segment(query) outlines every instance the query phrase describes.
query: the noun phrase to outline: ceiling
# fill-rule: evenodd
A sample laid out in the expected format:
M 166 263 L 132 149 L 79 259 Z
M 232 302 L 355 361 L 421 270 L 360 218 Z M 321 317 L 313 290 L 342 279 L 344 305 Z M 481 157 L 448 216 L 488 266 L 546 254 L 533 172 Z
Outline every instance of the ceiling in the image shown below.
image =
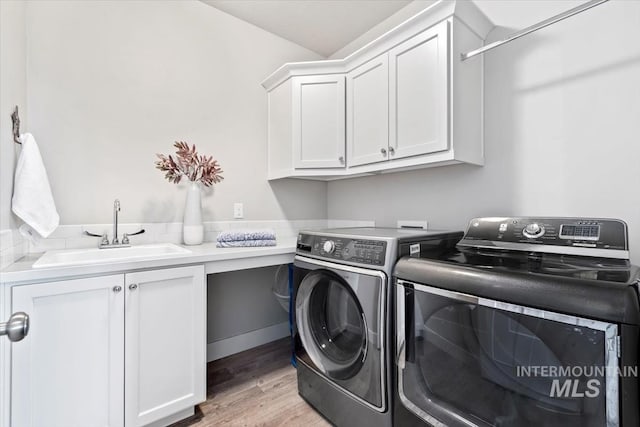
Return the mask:
M 395 18 L 394 26 L 432 4 L 434 0 L 245 0 L 200 0 L 211 6 L 309 49 L 325 57 L 329 57 L 401 9 L 407 8 Z M 586 0 L 560 0 L 552 1 L 530 0 L 474 0 L 474 2 L 495 25 L 508 27 L 511 31 L 519 30 L 583 3 Z
M 201 0 L 205 3 L 313 51 L 326 58 L 408 4 L 412 0 Z

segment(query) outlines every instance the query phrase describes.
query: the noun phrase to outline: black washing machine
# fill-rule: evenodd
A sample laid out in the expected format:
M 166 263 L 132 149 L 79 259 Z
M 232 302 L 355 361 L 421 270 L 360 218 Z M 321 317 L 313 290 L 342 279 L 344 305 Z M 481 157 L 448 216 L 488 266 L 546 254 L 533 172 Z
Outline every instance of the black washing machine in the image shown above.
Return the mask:
M 639 425 L 638 367 L 639 311 L 638 287 L 640 283 L 639 268 L 630 264 L 626 224 L 620 220 L 575 218 L 480 218 L 472 220 L 464 236 L 455 249 L 444 252 L 425 252 L 418 258 L 401 258 L 395 268 L 394 295 L 396 311 L 394 405 L 394 423 L 398 426 L 482 426 L 635 427 Z

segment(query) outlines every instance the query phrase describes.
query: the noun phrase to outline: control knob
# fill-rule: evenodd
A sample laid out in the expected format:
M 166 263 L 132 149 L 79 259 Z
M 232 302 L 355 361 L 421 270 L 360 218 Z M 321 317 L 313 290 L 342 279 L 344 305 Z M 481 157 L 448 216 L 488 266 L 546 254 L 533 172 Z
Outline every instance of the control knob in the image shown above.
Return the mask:
M 523 235 L 528 238 L 534 238 L 539 237 L 543 235 L 545 231 L 543 227 L 537 223 L 530 223 L 525 227 L 523 231 Z
M 333 253 L 335 249 L 335 245 L 334 241 L 330 240 L 327 240 L 323 245 L 323 251 L 329 254 Z

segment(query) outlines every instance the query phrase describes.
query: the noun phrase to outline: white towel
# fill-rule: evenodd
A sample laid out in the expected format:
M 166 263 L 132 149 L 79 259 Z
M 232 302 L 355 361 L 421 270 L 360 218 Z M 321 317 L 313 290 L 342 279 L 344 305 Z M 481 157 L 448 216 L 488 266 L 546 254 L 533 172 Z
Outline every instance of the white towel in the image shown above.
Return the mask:
M 14 190 L 12 202 L 12 211 L 30 227 L 43 237 L 49 236 L 59 225 L 59 219 L 46 171 L 36 141 L 30 133 L 21 134 L 22 149 L 15 169 Z M 29 238 L 29 230 L 25 227 L 20 227 L 21 233 Z

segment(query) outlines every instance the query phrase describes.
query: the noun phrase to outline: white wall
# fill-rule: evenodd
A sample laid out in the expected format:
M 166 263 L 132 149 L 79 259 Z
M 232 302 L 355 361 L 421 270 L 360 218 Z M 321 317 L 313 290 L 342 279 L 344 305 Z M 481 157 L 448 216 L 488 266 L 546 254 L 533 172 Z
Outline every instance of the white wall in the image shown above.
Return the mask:
M 203 203 L 205 221 L 231 219 L 233 202 L 244 202 L 245 219 L 295 219 L 326 218 L 326 183 L 285 181 L 270 185 L 266 179 L 266 93 L 260 85 L 261 80 L 286 61 L 318 59 L 318 55 L 195 0 L 184 1 L 61 1 L 29 2 L 27 8 L 27 69 L 29 130 L 36 136 L 46 164 L 62 224 L 110 223 L 113 199 L 119 198 L 122 206 L 121 217 L 122 222 L 181 222 L 186 184 L 176 186 L 165 181 L 162 173 L 154 168 L 155 153 L 172 153 L 174 140 L 185 140 L 196 145 L 201 153 L 214 155 L 223 167 L 225 180 L 206 193 Z
M 26 126 L 26 43 L 25 20 L 25 3 L 21 1 L 0 1 L 0 143 L 0 230 L 15 228 L 15 220 L 11 212 L 11 201 L 15 160 L 20 147 L 12 139 L 12 122 L 10 117 L 15 106 L 19 105 L 22 124 Z
M 332 182 L 328 186 L 328 218 L 375 219 L 378 225 L 395 225 L 396 219 L 427 219 L 434 228 L 464 228 L 471 217 L 494 215 L 531 215 L 617 217 L 628 221 L 633 262 L 640 265 L 640 30 L 640 1 L 613 0 L 598 7 L 485 54 L 485 167 L 460 165 Z M 518 1 L 476 1 L 499 26 L 488 36 L 488 41 L 496 40 L 511 32 L 574 6 L 577 2 Z
M 17 104 L 23 128 L 27 125 L 26 94 L 26 6 L 24 1 L 0 1 L 0 269 L 5 267 L 24 255 L 26 246 L 20 234 L 17 230 L 18 222 L 11 210 L 11 201 L 13 190 L 13 178 L 15 167 L 15 162 L 20 151 L 20 146 L 13 141 L 11 114 Z M 0 425 L 3 416 L 0 412 Z

